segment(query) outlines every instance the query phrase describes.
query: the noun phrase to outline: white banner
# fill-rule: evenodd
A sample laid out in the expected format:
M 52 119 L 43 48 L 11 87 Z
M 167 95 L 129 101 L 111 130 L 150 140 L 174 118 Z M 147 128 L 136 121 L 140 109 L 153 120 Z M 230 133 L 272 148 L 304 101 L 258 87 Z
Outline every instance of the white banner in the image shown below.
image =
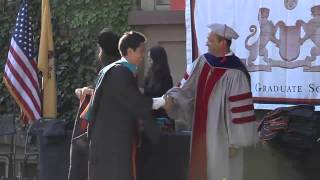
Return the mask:
M 320 104 L 320 0 L 190 0 L 186 3 L 187 49 L 187 63 L 191 67 L 192 57 L 192 49 L 198 48 L 198 54 L 200 55 L 207 52 L 206 42 L 209 30 L 207 26 L 213 23 L 219 23 L 226 24 L 234 29 L 240 36 L 237 40 L 232 42 L 231 49 L 246 65 L 251 75 L 252 91 L 256 103 L 254 108 L 263 109 L 272 109 L 276 107 L 297 104 Z

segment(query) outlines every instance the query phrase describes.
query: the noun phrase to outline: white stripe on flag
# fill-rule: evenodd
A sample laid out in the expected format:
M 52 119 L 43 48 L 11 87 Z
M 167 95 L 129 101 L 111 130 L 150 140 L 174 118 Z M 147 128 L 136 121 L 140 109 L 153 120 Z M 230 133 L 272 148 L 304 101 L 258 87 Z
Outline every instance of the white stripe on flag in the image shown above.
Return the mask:
M 19 56 L 23 62 L 27 67 L 27 68 L 30 72 L 32 75 L 32 76 L 37 83 L 38 83 L 38 78 L 36 72 L 36 71 L 28 59 L 17 44 L 16 43 L 13 37 L 11 40 L 11 49 L 12 47 Z M 39 87 L 39 84 L 38 85 Z
M 34 87 L 34 86 L 27 75 L 25 73 L 22 68 L 16 61 L 10 52 L 9 52 L 8 56 L 8 60 L 10 61 L 12 65 L 15 69 L 16 71 L 24 81 L 32 93 L 32 94 L 35 98 L 37 102 L 39 105 L 39 107 L 41 107 L 40 104 L 40 100 L 37 89 L 38 89 L 38 87 Z
M 21 86 L 20 84 L 13 75 L 9 68 L 6 65 L 5 70 L 5 72 L 8 78 L 7 80 L 9 80 L 13 86 L 12 88 L 15 88 L 18 93 L 19 91 L 21 98 L 22 96 L 22 100 L 25 101 L 26 104 L 28 104 L 35 118 L 38 119 L 40 118 L 40 112 L 37 111 L 32 101 L 25 91 Z

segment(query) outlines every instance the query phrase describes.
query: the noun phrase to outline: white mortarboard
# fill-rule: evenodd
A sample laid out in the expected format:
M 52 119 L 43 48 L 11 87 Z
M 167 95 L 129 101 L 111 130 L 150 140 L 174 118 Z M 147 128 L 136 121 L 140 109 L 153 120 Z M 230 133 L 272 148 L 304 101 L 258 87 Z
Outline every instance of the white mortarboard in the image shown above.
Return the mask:
M 210 32 L 212 32 L 220 36 L 225 38 L 226 39 L 230 40 L 235 39 L 237 39 L 239 36 L 232 28 L 224 24 L 220 24 L 217 23 L 213 24 L 212 24 L 207 27 L 212 31 Z

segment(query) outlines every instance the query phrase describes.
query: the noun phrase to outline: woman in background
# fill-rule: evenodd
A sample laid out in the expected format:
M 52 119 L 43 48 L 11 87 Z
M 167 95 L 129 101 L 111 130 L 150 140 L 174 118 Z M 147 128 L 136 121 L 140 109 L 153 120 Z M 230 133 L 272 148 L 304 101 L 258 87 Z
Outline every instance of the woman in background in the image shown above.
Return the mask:
M 144 85 L 144 94 L 148 96 L 155 97 L 159 97 L 166 93 L 168 89 L 170 89 L 173 85 L 172 77 L 171 76 L 166 52 L 164 48 L 160 46 L 153 46 L 150 50 L 148 54 L 149 58 L 150 67 L 147 74 Z
M 164 48 L 160 46 L 153 46 L 150 50 L 148 55 L 149 57 L 148 58 L 150 65 L 147 75 L 145 79 L 144 88 L 144 94 L 153 98 L 158 97 L 160 97 L 168 91 L 166 90 L 168 90 L 173 87 L 173 81 L 170 73 L 170 69 L 168 64 L 168 60 L 166 52 Z M 166 113 L 164 109 L 160 108 L 161 109 L 155 110 L 153 112 L 154 117 L 159 120 L 158 121 L 162 127 L 161 128 L 166 131 L 170 131 L 170 128 L 171 128 L 172 131 L 174 127 L 170 127 L 166 127 L 166 125 L 172 126 L 174 124 L 172 119 L 169 118 Z
M 167 55 L 165 49 L 160 46 L 153 46 L 150 50 L 148 54 L 148 59 L 150 66 L 145 79 L 144 86 L 144 93 L 145 95 L 153 98 L 160 97 L 167 92 L 167 90 L 173 87 L 173 81 L 170 72 Z M 149 180 L 151 175 L 149 170 L 155 170 L 152 168 L 157 166 L 152 164 L 151 156 L 157 155 L 157 153 L 153 152 L 153 148 L 157 148 L 144 136 L 146 135 L 142 134 L 142 141 L 140 149 L 138 155 L 138 180 Z M 170 132 L 174 131 L 174 121 L 168 117 L 164 109 L 161 108 L 157 110 L 153 110 L 153 115 L 158 123 L 158 125 L 162 132 Z

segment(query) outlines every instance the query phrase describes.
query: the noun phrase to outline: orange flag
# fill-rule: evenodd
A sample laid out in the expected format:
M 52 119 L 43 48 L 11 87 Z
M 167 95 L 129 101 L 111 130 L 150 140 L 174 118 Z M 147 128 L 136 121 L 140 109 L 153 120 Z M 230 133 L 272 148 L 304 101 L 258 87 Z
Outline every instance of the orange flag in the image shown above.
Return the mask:
M 56 79 L 54 61 L 54 45 L 53 40 L 51 20 L 51 16 L 49 0 L 42 0 L 42 8 L 41 27 L 41 31 L 39 51 L 38 64 L 38 68 L 42 73 L 42 81 L 43 103 L 43 117 L 48 118 L 56 118 L 57 114 L 57 98 L 56 83 Z

